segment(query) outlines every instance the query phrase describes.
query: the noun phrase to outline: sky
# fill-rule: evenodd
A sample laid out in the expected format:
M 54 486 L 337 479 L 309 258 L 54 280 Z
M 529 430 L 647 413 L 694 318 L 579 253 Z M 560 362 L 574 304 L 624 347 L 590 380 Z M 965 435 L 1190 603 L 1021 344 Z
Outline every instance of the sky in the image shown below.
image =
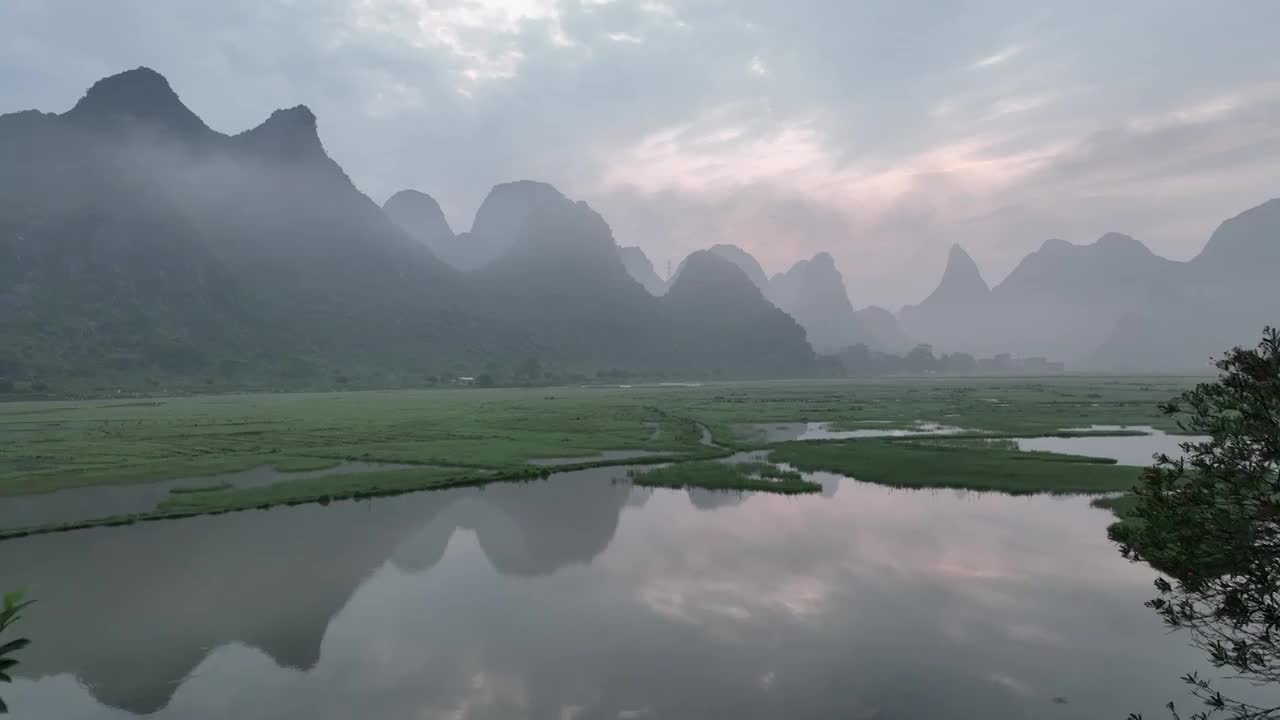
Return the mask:
M 642 246 L 662 274 L 690 251 L 724 241 L 747 248 L 772 274 L 824 250 L 835 256 L 855 305 L 897 306 L 920 301 L 936 284 L 952 243 L 964 245 L 993 285 L 1049 237 L 1087 244 L 1108 231 L 1126 232 L 1173 260 L 1193 258 L 1220 221 L 1280 194 L 1280 53 L 1274 50 L 1280 3 L 1272 0 L 980 1 L 948 0 L 205 0 L 84 0 L 0 0 L 0 112 L 67 109 L 100 77 L 145 64 L 165 75 L 186 104 L 215 129 L 233 134 L 258 124 L 275 109 L 304 103 L 317 114 L 323 144 L 363 191 L 379 203 L 396 190 L 414 187 L 437 198 L 456 231 L 466 230 L 490 186 L 515 179 L 545 180 L 603 213 L 620 244 Z

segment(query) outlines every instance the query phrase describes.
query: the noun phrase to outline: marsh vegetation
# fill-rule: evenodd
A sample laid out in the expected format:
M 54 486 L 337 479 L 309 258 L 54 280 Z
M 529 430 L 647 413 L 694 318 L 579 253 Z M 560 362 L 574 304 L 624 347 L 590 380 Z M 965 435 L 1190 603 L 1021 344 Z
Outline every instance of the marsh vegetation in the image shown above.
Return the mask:
M 469 389 L 155 398 L 148 401 L 25 402 L 0 405 L 0 433 L 8 440 L 0 457 L 0 495 L 19 497 L 25 510 L 0 530 L 6 536 L 314 501 L 326 502 L 449 487 L 543 478 L 555 471 L 620 464 L 665 464 L 662 469 L 643 474 L 639 482 L 656 485 L 784 492 L 811 492 L 813 483 L 785 475 L 767 475 L 710 461 L 738 450 L 768 450 L 768 463 L 785 463 L 802 472 L 835 472 L 865 481 L 908 487 L 949 487 L 1017 493 L 1122 491 L 1131 487 L 1137 472 L 1108 458 L 1017 450 L 1010 439 L 1040 435 L 1142 437 L 1132 426 L 1177 429 L 1156 407 L 1189 383 L 1176 378 L 1081 378 L 1054 379 L 922 380 L 745 383 L 673 387 Z M 770 434 L 742 434 L 742 427 L 818 428 L 819 441 L 769 442 Z M 114 503 L 93 502 L 92 488 L 120 487 L 127 498 Z M 237 471 L 259 479 L 242 483 Z

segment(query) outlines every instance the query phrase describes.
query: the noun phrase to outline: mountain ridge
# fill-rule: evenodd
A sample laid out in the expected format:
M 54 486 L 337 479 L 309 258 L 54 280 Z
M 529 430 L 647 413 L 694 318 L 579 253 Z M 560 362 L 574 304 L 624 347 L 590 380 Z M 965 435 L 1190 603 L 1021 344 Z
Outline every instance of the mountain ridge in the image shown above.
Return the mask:
M 481 271 L 458 272 L 359 190 L 319 141 L 316 116 L 304 105 L 276 111 L 260 124 L 234 136 L 215 132 L 192 114 L 162 76 L 144 68 L 102 79 L 63 115 L 27 112 L 0 116 L 0 370 L 10 379 L 45 379 L 67 384 L 180 382 L 235 386 L 312 387 L 355 374 L 376 385 L 401 384 L 425 377 L 541 358 L 565 369 L 624 368 L 647 371 L 758 372 L 732 355 L 718 354 L 716 368 L 672 350 L 671 338 L 709 330 L 676 319 L 627 275 L 606 221 L 584 203 L 569 200 L 548 184 L 525 181 L 496 185 L 479 212 L 468 241 L 492 254 Z M 801 338 L 780 337 L 795 358 L 811 351 Z M 738 333 L 769 331 L 738 325 Z M 804 361 L 786 372 L 808 372 Z

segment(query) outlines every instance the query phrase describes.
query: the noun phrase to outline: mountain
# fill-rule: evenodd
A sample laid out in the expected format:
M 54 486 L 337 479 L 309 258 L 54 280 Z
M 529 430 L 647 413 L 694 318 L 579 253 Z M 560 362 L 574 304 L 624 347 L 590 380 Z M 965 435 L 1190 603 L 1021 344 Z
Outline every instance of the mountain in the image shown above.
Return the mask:
M 430 248 L 433 253 L 452 266 L 461 269 L 468 265 L 461 246 L 456 240 L 455 235 L 437 201 L 429 195 L 415 190 L 402 190 L 391 196 L 383 205 L 383 210 L 398 226 Z
M 905 343 L 893 315 L 877 307 L 855 312 L 849 300 L 844 280 L 829 252 L 820 252 L 811 259 L 798 262 L 786 272 L 775 275 L 769 283 L 769 296 L 777 306 L 792 316 L 806 329 L 809 341 L 818 352 L 834 353 L 845 347 L 862 343 L 879 350 L 899 350 Z
M 762 268 L 752 255 L 734 245 L 718 244 L 706 251 L 732 263 L 759 289 L 767 300 L 791 316 L 805 329 L 808 340 L 814 349 L 821 353 L 830 354 L 849 346 L 861 343 L 878 350 L 896 352 L 908 348 L 911 344 L 891 313 L 880 308 L 867 308 L 855 312 L 849 300 L 844 280 L 831 255 L 825 252 L 818 253 L 811 259 L 798 262 L 787 271 L 766 279 Z M 686 267 L 683 261 L 674 276 L 678 279 Z
M 959 350 L 979 354 L 1011 353 L 1022 356 L 1046 356 L 1078 364 L 1110 333 L 1117 319 L 1143 309 L 1155 284 L 1168 273 L 1174 263 L 1159 257 L 1134 238 L 1110 232 L 1092 244 L 1078 245 L 1058 239 L 1046 240 L 1039 249 L 1025 257 L 1003 281 L 989 290 L 974 261 L 958 246 L 952 246 L 945 273 L 937 289 L 919 305 L 902 308 L 900 315 L 905 331 L 949 351 Z
M 870 349 L 891 353 L 905 353 L 917 344 L 902 328 L 896 316 L 887 309 L 876 306 L 869 306 L 854 312 L 852 325 L 855 339 L 860 343 L 866 344 Z
M 769 284 L 767 276 L 757 260 L 752 255 L 736 245 L 728 244 L 718 244 L 711 246 L 710 251 L 728 260 L 741 269 L 756 287 L 767 293 Z
M 481 267 L 500 258 L 524 237 L 540 238 L 537 242 L 552 243 L 562 238 L 555 232 L 547 233 L 556 220 L 555 215 L 564 215 L 562 206 L 568 202 L 558 190 L 546 183 L 525 180 L 500 184 L 491 189 L 477 212 L 470 231 L 459 236 L 468 258 L 467 269 Z
M 806 330 L 810 342 L 818 352 L 831 353 L 854 343 L 853 308 L 848 298 L 843 279 L 830 254 L 824 252 L 816 255 L 811 259 L 798 262 L 787 271 L 774 276 L 769 284 L 769 295 L 776 305 L 797 320 Z
M 1161 276 L 1145 285 L 1150 300 L 1141 307 L 1123 316 L 1089 359 L 1093 366 L 1106 369 L 1145 369 L 1165 371 L 1203 370 L 1232 346 L 1254 346 L 1266 325 L 1280 325 L 1280 297 L 1275 290 L 1275 278 L 1280 269 L 1280 199 L 1273 199 L 1223 222 L 1210 237 L 1201 253 L 1187 263 L 1171 263 Z
M 813 366 L 814 354 L 806 341 L 804 329 L 790 316 L 773 305 L 741 268 L 717 252 L 702 250 L 693 253 L 686 258 L 666 295 L 660 299 L 677 325 L 673 349 L 688 357 L 699 367 L 711 370 L 733 367 L 737 363 L 746 363 L 745 372 L 769 377 L 790 368 Z
M 562 362 L 579 362 L 598 367 L 652 368 L 662 366 L 667 320 L 658 301 L 627 273 L 607 222 L 584 202 L 571 201 L 549 184 L 525 180 L 496 186 L 482 204 L 473 223 L 472 237 L 486 237 L 490 247 L 505 247 L 499 256 L 473 273 L 485 307 L 521 327 L 537 328 L 538 356 Z
M 1129 314 L 1144 312 L 1154 292 L 1178 265 L 1154 254 L 1142 243 L 1126 235 L 1108 232 L 1092 244 L 1077 245 L 1060 240 L 1049 240 L 1023 260 L 1004 281 L 992 289 L 989 317 L 998 333 L 1003 335 L 1004 351 L 1022 355 L 1041 355 L 1073 361 L 1082 360 L 1108 336 L 1117 320 Z
M 969 330 L 987 314 L 990 297 L 990 289 L 970 255 L 958 243 L 950 247 L 946 266 L 941 279 L 935 290 L 919 304 L 902 308 L 898 316 L 904 332 L 910 336 L 924 339 L 946 349 L 975 351 L 981 343 L 971 335 Z
M 987 299 L 989 288 L 972 258 L 959 244 L 953 244 L 949 251 L 947 263 L 942 277 L 936 289 L 917 307 L 926 308 L 979 304 Z
M 50 380 L 64 388 L 177 384 L 280 388 L 326 386 L 351 373 L 370 385 L 420 382 L 426 373 L 465 372 L 534 356 L 582 370 L 610 367 L 680 371 L 703 356 L 681 357 L 668 343 L 689 330 L 687 320 L 668 317 L 665 306 L 628 276 L 604 219 L 541 183 L 509 183 L 495 187 L 479 210 L 472 230 L 455 239 L 478 271 L 462 274 L 438 257 L 425 237 L 444 238 L 447 227 L 424 196 L 403 196 L 386 212 L 362 193 L 322 146 L 315 115 L 303 105 L 277 111 L 258 126 L 232 137 L 211 129 L 186 107 L 161 74 L 142 67 L 98 81 L 66 114 L 23 112 L 0 116 L 0 374 L 15 380 Z M 759 367 L 754 361 L 726 359 L 725 372 Z M 744 324 L 736 331 L 754 337 L 760 333 Z M 391 219 L 411 225 L 412 235 Z
M 661 295 L 666 291 L 667 283 L 658 276 L 651 262 L 642 249 L 636 246 L 619 247 L 618 253 L 629 275 L 638 282 L 653 295 Z
M 1220 282 L 1236 272 L 1251 277 L 1262 275 L 1274 277 L 1275 268 L 1280 267 L 1280 197 L 1268 201 L 1223 222 L 1213 233 L 1203 249 L 1188 265 L 1199 273 L 1203 273 L 1213 282 Z
M 1185 263 L 1159 257 L 1138 240 L 1120 233 L 1107 233 L 1093 243 L 1080 245 L 1053 238 L 1022 260 L 1005 280 L 987 292 L 972 261 L 954 246 L 942 284 L 924 303 L 902 309 L 900 317 L 906 330 L 947 350 L 1049 357 L 1064 360 L 1077 368 L 1113 371 L 1201 371 L 1210 367 L 1210 359 L 1235 346 L 1256 344 L 1265 325 L 1280 323 L 1280 295 L 1274 291 L 1274 277 L 1280 266 L 1280 200 L 1276 198 L 1221 223 L 1199 255 Z
M 315 116 L 303 106 L 276 112 L 259 126 L 233 137 L 214 132 L 196 118 L 157 72 L 142 68 L 99 81 L 67 114 L 22 114 L 0 118 L 0 254 L 0 363 L 15 375 L 133 378 L 181 375 L 238 377 L 247 365 L 284 383 L 313 379 L 329 368 L 374 364 L 399 366 L 448 353 L 443 341 L 469 332 L 445 299 L 459 294 L 456 274 L 386 218 L 326 154 L 318 137 Z M 491 341 L 467 336 L 467 343 L 490 346 L 497 333 L 486 329 Z

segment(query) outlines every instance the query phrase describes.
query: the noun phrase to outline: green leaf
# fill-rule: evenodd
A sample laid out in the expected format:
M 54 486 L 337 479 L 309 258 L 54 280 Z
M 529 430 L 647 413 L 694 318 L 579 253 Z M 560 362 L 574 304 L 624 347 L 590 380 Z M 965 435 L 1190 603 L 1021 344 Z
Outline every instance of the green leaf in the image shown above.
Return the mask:
M 6 611 L 19 605 L 25 595 L 25 590 L 18 590 L 5 593 L 3 596 L 3 606 Z
M 22 649 L 26 647 L 30 644 L 30 640 L 26 638 L 19 638 L 0 646 L 0 658 Z

